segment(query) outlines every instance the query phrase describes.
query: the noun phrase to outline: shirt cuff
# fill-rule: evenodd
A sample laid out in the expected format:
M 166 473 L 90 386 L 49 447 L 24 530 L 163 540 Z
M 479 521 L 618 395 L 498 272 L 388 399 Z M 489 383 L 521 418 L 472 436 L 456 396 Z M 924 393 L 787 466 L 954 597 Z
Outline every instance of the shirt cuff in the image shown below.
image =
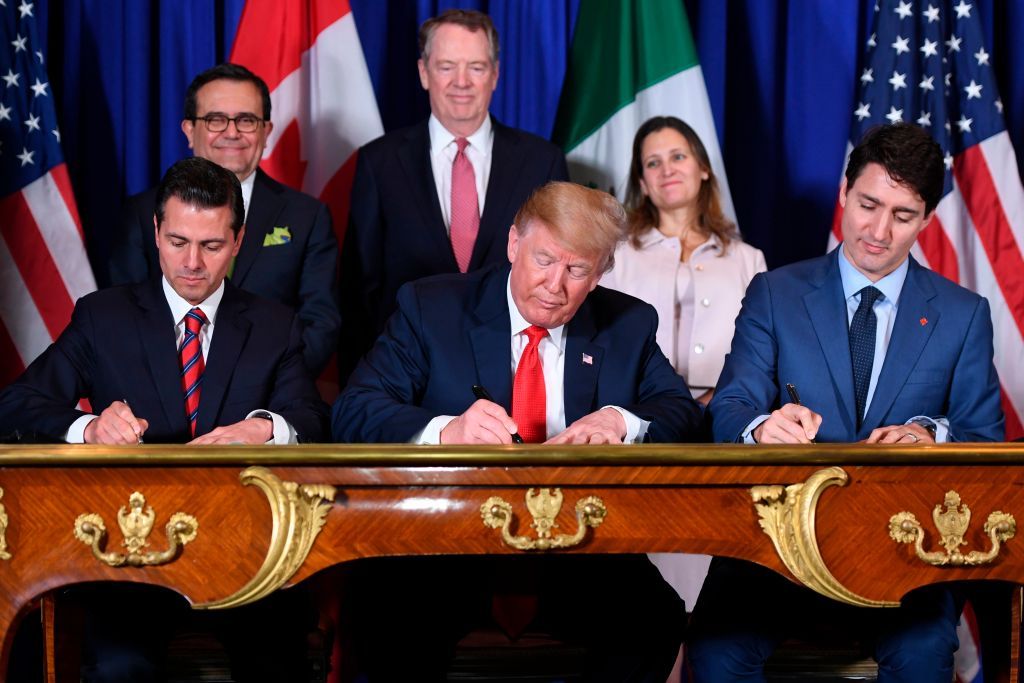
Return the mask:
M 458 416 L 441 415 L 434 418 L 419 432 L 410 439 L 410 443 L 424 445 L 440 445 L 440 432 L 451 422 Z
M 920 415 L 909 419 L 903 424 L 917 424 L 927 429 L 930 426 L 934 428 L 934 439 L 936 443 L 947 443 L 949 440 L 949 425 L 948 418 L 944 417 L 933 418 L 929 416 Z
M 289 445 L 297 443 L 297 434 L 294 428 L 281 416 L 273 412 L 261 409 L 257 409 L 249 413 L 245 419 L 256 417 L 264 418 L 268 417 L 271 419 L 273 426 L 272 438 L 264 443 L 276 445 Z
M 85 414 L 74 421 L 69 428 L 64 439 L 67 443 L 76 444 L 81 444 L 85 443 L 84 436 L 84 431 L 89 423 L 98 418 L 98 416 L 90 414 Z
M 643 420 L 631 412 L 617 406 L 612 405 L 608 405 L 601 408 L 610 408 L 620 413 L 625 421 L 626 427 L 626 433 L 621 443 L 625 444 L 642 443 L 650 426 L 650 421 Z
M 754 444 L 758 443 L 753 435 L 753 431 L 770 417 L 770 415 L 760 415 L 749 423 L 745 430 L 741 433 L 739 441 L 746 444 Z

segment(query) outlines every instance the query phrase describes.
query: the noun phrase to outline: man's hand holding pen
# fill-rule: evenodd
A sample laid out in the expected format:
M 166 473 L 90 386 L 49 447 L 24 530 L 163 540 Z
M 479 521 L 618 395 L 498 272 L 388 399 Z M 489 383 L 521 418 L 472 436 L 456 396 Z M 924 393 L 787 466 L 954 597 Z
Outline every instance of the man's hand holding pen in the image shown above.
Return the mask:
M 85 428 L 83 436 L 86 443 L 113 445 L 142 444 L 142 436 L 149 425 L 147 420 L 135 416 L 125 401 L 114 401 L 94 420 L 90 421 Z
M 753 430 L 753 436 L 758 443 L 813 443 L 822 419 L 820 415 L 801 405 L 799 394 L 794 384 L 787 384 L 786 388 L 791 401 L 772 412 L 768 418 Z
M 487 399 L 478 399 L 463 413 L 447 424 L 440 433 L 440 444 L 513 444 L 513 435 L 517 433 L 517 425 L 501 406 Z

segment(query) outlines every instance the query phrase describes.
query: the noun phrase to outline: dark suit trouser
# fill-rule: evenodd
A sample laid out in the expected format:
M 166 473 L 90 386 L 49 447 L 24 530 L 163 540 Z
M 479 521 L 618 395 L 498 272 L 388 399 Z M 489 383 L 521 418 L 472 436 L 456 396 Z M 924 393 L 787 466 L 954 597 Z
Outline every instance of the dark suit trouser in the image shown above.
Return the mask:
M 832 601 L 757 565 L 724 558 L 715 558 L 693 614 L 687 638 L 687 655 L 695 683 L 723 683 L 729 681 L 764 681 L 764 663 L 784 639 L 795 635 L 813 640 L 816 628 L 825 623 L 858 638 L 879 664 L 879 683 L 949 683 L 953 675 L 953 655 L 958 646 L 956 630 L 963 602 L 956 589 L 940 586 L 922 588 L 907 595 L 899 608 L 859 608 Z
M 563 555 L 559 556 L 378 558 L 356 562 L 344 567 L 347 619 L 343 629 L 350 634 L 357 661 L 355 668 L 370 681 L 442 681 L 459 639 L 474 629 L 493 627 L 492 595 L 536 591 L 538 598 L 536 617 L 528 631 L 547 633 L 584 651 L 584 681 L 639 681 L 663 683 L 672 668 L 686 624 L 684 603 L 645 556 Z

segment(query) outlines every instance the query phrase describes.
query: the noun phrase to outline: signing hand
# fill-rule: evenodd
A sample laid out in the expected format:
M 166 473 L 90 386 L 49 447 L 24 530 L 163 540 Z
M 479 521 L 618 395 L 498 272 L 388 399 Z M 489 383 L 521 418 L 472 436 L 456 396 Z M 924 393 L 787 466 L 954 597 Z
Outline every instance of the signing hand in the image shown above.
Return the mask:
M 756 427 L 753 432 L 753 436 L 758 443 L 810 443 L 816 435 L 822 421 L 822 416 L 805 407 L 792 403 L 787 403 L 771 413 L 768 419 Z
M 612 408 L 604 408 L 579 419 L 562 432 L 546 442 L 548 444 L 621 444 L 626 434 L 626 423 L 621 413 Z
M 512 444 L 511 434 L 517 431 L 517 425 L 500 405 L 480 398 L 472 404 L 464 413 L 447 424 L 440 433 L 440 444 Z
M 113 401 L 96 419 L 89 422 L 84 431 L 83 436 L 85 443 L 112 445 L 137 444 L 141 442 L 141 438 L 148 427 L 148 421 L 135 416 L 126 403 L 119 401 Z
M 897 444 L 932 444 L 936 442 L 928 430 L 916 423 L 905 424 L 882 427 L 874 429 L 864 443 Z
M 264 444 L 273 437 L 273 422 L 267 419 L 254 417 L 246 419 L 231 425 L 219 427 L 204 435 L 192 440 L 188 445 L 235 444 L 249 444 L 253 445 Z

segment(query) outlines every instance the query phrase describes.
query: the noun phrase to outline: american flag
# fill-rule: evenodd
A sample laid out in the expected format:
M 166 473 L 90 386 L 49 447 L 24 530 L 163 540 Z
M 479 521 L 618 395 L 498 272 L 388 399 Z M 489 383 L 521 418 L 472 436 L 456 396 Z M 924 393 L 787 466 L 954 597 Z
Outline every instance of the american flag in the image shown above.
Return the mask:
M 985 49 L 977 4 L 961 0 L 881 0 L 875 5 L 874 30 L 868 41 L 851 128 L 851 143 L 858 141 L 867 130 L 877 125 L 904 121 L 925 127 L 941 146 L 945 156 L 946 173 L 945 192 L 931 224 L 921 234 L 913 251 L 915 257 L 937 272 L 986 297 L 991 304 L 994 330 L 995 364 L 1001 380 L 1003 409 L 1006 414 L 1007 439 L 1024 436 L 1024 334 L 1024 261 L 1020 246 L 1024 241 L 1024 195 L 1012 145 L 1005 127 L 990 54 Z M 839 239 L 839 214 L 837 210 L 831 242 Z
M 0 387 L 10 382 L 61 333 L 69 320 L 76 299 L 96 288 L 86 255 L 82 230 L 61 150 L 56 111 L 38 35 L 36 7 L 27 0 L 0 0 Z

